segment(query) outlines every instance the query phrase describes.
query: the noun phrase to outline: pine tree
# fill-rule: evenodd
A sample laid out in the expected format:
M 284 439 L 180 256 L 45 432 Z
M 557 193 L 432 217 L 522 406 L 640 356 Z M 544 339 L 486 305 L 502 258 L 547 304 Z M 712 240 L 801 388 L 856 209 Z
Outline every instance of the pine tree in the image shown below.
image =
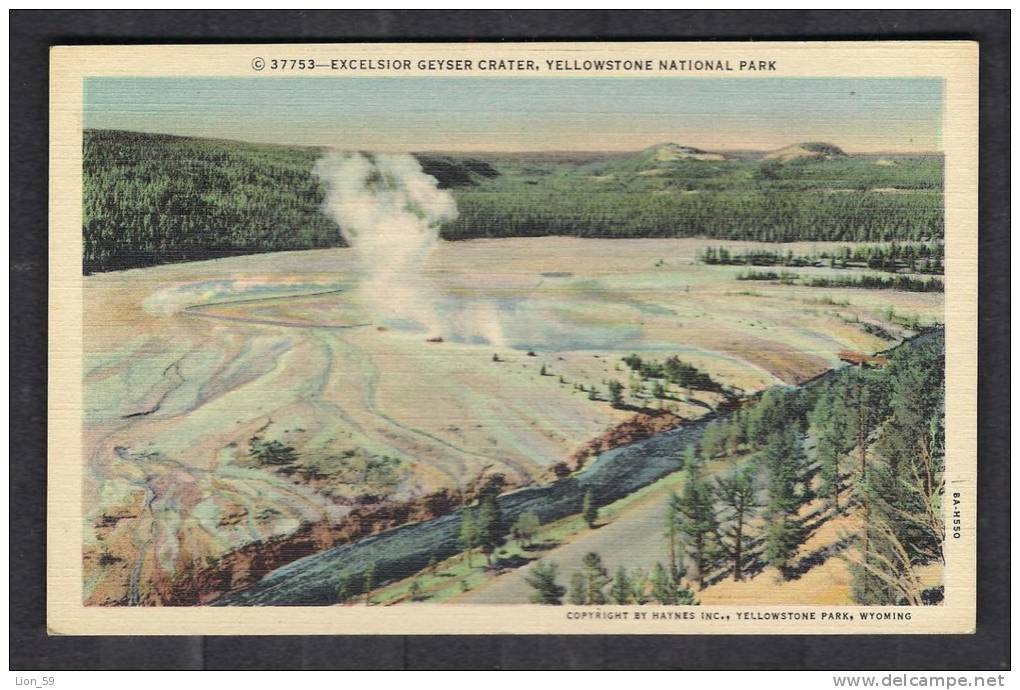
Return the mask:
M 595 504 L 593 491 L 589 488 L 584 495 L 582 505 L 582 516 L 589 529 L 593 528 L 598 518 L 598 506 Z
M 602 562 L 601 557 L 596 552 L 588 552 L 582 560 L 583 568 L 583 575 L 585 579 L 586 597 L 587 603 L 595 605 L 602 605 L 608 603 L 604 590 L 609 581 L 608 573 Z
M 651 598 L 657 602 L 664 605 L 672 605 L 678 603 L 677 596 L 677 590 L 675 582 L 670 576 L 661 563 L 656 563 L 651 576 L 651 586 L 652 584 Z
M 480 502 L 476 523 L 478 545 L 486 556 L 487 564 L 492 566 L 492 555 L 498 548 L 504 544 L 507 530 L 504 525 L 503 517 L 495 496 L 487 494 Z
M 656 381 L 653 385 L 653 395 L 656 399 L 660 401 L 664 400 L 667 396 L 667 392 L 665 387 L 661 381 Z
M 530 568 L 529 574 L 525 577 L 525 581 L 536 590 L 530 597 L 531 604 L 560 605 L 566 589 L 557 583 L 557 574 L 558 568 L 555 563 L 540 561 Z
M 477 547 L 479 542 L 478 528 L 471 509 L 465 508 L 463 511 L 461 527 L 459 535 L 460 544 L 467 556 L 468 567 L 472 567 L 472 550 Z
M 824 388 L 819 395 L 809 417 L 816 440 L 815 454 L 820 466 L 821 485 L 819 491 L 821 495 L 826 497 L 834 511 L 839 512 L 840 508 L 839 498 L 842 479 L 841 461 L 846 449 L 848 411 L 842 397 L 830 386 Z
M 782 577 L 787 577 L 790 561 L 796 553 L 803 535 L 797 513 L 804 501 L 803 485 L 805 460 L 799 436 L 794 429 L 788 428 L 784 431 L 777 431 L 770 436 L 763 450 L 763 459 L 768 475 L 766 514 L 768 521 L 765 536 L 765 554 L 768 564 L 776 568 Z
M 676 596 L 676 603 L 679 605 L 698 605 L 699 603 L 693 591 L 683 586 L 677 585 Z
M 363 587 L 362 587 L 365 597 L 365 603 L 367 605 L 372 603 L 371 597 L 375 586 L 375 573 L 376 567 L 374 562 L 369 565 L 364 574 L 363 579 Z
M 650 600 L 649 591 L 649 574 L 642 568 L 635 568 L 630 575 L 631 583 L 631 592 L 635 604 L 642 605 L 646 604 Z
M 632 584 L 625 568 L 621 565 L 615 574 L 610 591 L 610 599 L 614 604 L 623 605 L 630 604 L 633 598 Z
M 339 578 L 336 590 L 336 601 L 340 604 L 347 604 L 353 599 L 356 594 L 351 576 L 345 573 Z
M 576 605 L 584 605 L 588 603 L 587 581 L 583 573 L 579 572 L 575 572 L 571 578 L 570 588 L 568 598 L 570 603 Z
M 699 589 L 703 588 L 709 566 L 717 551 L 716 537 L 718 525 L 715 513 L 714 493 L 710 484 L 704 479 L 702 469 L 702 460 L 698 451 L 688 446 L 684 470 L 685 483 L 680 495 L 672 495 L 673 510 L 678 520 L 677 529 L 684 547 L 685 553 L 692 566 L 691 576 L 697 584 Z
M 607 385 L 611 404 L 614 407 L 618 408 L 624 406 L 623 392 L 624 388 L 622 384 L 614 379 L 609 381 Z
M 748 532 L 748 523 L 753 517 L 758 504 L 756 500 L 753 477 L 750 471 L 745 469 L 736 471 L 728 476 L 717 478 L 715 491 L 719 500 L 728 512 L 725 516 L 725 524 L 720 530 L 720 541 L 722 549 L 732 560 L 734 581 L 743 580 L 743 568 L 744 558 L 752 541 Z
M 530 546 L 535 535 L 538 531 L 541 525 L 540 520 L 536 514 L 530 511 L 526 511 L 520 515 L 518 519 L 511 528 L 511 536 L 522 546 Z
M 853 410 L 847 432 L 853 437 L 858 461 L 857 473 L 854 479 L 855 497 L 861 506 L 863 515 L 862 521 L 863 525 L 858 543 L 860 575 L 855 577 L 853 588 L 855 599 L 864 601 L 885 599 L 884 586 L 876 577 L 871 564 L 873 556 L 871 543 L 873 530 L 872 505 L 875 494 L 874 487 L 880 479 L 870 476 L 868 449 L 871 435 L 885 417 L 888 403 L 885 374 L 866 370 L 859 365 L 848 379 L 848 397 Z
M 932 563 L 944 564 L 945 521 L 942 497 L 944 492 L 944 356 L 940 342 L 932 342 L 897 352 L 883 374 L 872 376 L 872 386 L 881 380 L 889 401 L 888 413 L 872 446 L 867 476 L 857 481 L 857 491 L 867 516 L 855 556 L 851 559 L 852 595 L 859 604 L 926 604 L 920 569 Z
M 679 497 L 676 493 L 672 492 L 666 505 L 665 524 L 665 537 L 667 542 L 668 564 L 668 569 L 674 580 L 679 579 L 681 568 L 681 558 L 679 542 L 679 533 L 678 526 L 680 522 Z
M 412 581 L 409 590 L 409 595 L 412 602 L 418 602 L 423 601 L 426 597 L 423 592 L 423 590 L 419 580 L 416 579 Z
M 692 195 L 660 195 L 662 180 L 621 175 L 598 194 L 585 194 L 587 167 L 565 162 L 557 165 L 557 185 L 518 195 L 521 174 L 489 175 L 475 162 L 449 157 L 418 156 L 425 170 L 453 188 L 459 211 L 458 218 L 441 228 L 444 239 L 467 239 L 496 228 L 503 235 L 564 234 L 609 237 L 638 236 L 706 236 L 764 241 L 817 240 L 915 240 L 943 235 L 942 163 L 902 161 L 896 176 L 848 163 L 842 175 L 864 188 L 895 186 L 912 189 L 912 194 L 888 195 L 861 190 L 837 195 L 818 193 L 833 183 L 818 177 L 822 167 L 785 166 L 754 161 L 731 162 L 710 176 L 685 177 L 684 183 L 700 193 Z M 258 146 L 133 133 L 86 130 L 83 143 L 83 260 L 85 271 L 120 269 L 163 262 L 217 257 L 225 254 L 332 246 L 340 243 L 338 227 L 323 211 L 324 189 L 312 171 L 318 152 L 312 149 L 278 149 L 270 153 Z M 904 245 L 865 252 L 840 248 L 830 259 L 835 267 L 863 260 L 883 271 L 914 261 Z M 701 258 L 707 263 L 754 263 L 755 256 L 707 247 Z M 941 244 L 920 245 L 914 255 L 933 271 L 942 268 Z M 772 262 L 799 266 L 799 257 L 778 251 L 766 253 Z

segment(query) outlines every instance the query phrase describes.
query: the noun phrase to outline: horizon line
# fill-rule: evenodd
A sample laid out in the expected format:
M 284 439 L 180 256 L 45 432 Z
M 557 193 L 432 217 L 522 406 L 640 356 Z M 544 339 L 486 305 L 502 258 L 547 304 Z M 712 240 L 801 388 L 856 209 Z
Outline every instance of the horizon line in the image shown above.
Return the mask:
M 617 155 L 638 153 L 647 149 L 670 144 L 698 149 L 707 153 L 727 152 L 732 153 L 766 153 L 778 151 L 788 147 L 806 143 L 832 143 L 821 139 L 806 139 L 795 141 L 777 148 L 731 148 L 694 146 L 671 140 L 658 142 L 641 148 L 631 149 L 578 149 L 560 148 L 538 149 L 481 149 L 437 148 L 415 149 L 359 148 L 343 148 L 322 144 L 299 144 L 275 141 L 263 141 L 214 136 L 102 127 L 83 127 L 82 132 L 95 131 L 153 135 L 264 146 L 274 146 L 303 149 L 330 149 L 342 151 L 394 154 L 483 154 L 487 155 L 510 154 L 613 154 Z M 944 151 L 931 149 L 856 151 L 834 144 L 848 155 L 876 156 L 883 155 L 944 155 Z

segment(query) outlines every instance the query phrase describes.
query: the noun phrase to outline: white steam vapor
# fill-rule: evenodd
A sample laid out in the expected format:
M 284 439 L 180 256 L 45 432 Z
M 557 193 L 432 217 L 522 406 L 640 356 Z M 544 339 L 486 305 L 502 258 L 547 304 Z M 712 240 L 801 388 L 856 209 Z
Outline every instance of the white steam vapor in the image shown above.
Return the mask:
M 457 217 L 456 205 L 451 193 L 438 188 L 438 180 L 424 173 L 418 162 L 411 155 L 365 155 L 354 153 L 331 152 L 316 162 L 314 172 L 324 183 L 327 189 L 326 210 L 336 221 L 349 245 L 356 253 L 364 275 L 360 287 L 361 297 L 378 318 L 393 322 L 413 322 L 433 334 L 439 330 L 434 291 L 423 273 L 424 262 L 436 245 L 440 224 Z

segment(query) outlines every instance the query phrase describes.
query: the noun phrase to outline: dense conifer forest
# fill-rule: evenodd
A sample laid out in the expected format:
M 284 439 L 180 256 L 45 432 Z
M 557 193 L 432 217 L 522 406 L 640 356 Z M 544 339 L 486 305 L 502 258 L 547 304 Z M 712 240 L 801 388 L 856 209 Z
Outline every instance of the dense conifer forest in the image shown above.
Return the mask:
M 86 131 L 84 142 L 84 268 L 86 272 L 112 270 L 163 263 L 221 257 L 228 255 L 334 246 L 340 242 L 339 231 L 334 222 L 320 212 L 324 192 L 310 171 L 319 154 L 313 150 L 112 131 Z
M 929 241 L 943 237 L 942 160 L 939 156 L 864 157 L 840 155 L 781 162 L 745 156 L 707 160 L 670 157 L 668 148 L 654 147 L 634 155 L 416 155 L 424 170 L 455 194 L 460 215 L 441 229 L 445 239 L 558 235 L 589 237 L 704 237 L 768 241 L 825 240 L 854 242 Z M 321 150 L 117 131 L 86 130 L 84 140 L 84 268 L 86 273 L 239 254 L 336 246 L 343 244 L 338 226 L 322 212 L 323 189 L 311 171 Z
M 698 592 L 714 582 L 764 576 L 767 567 L 779 581 L 796 579 L 818 562 L 797 553 L 810 534 L 835 516 L 859 515 L 859 527 L 832 547 L 825 557 L 845 560 L 852 576 L 851 598 L 865 605 L 934 605 L 943 599 L 943 586 L 928 572 L 945 565 L 944 394 L 944 335 L 938 330 L 868 366 L 847 366 L 819 385 L 797 389 L 771 388 L 755 402 L 708 427 L 698 447 L 689 447 L 684 458 L 683 490 L 671 495 L 664 518 L 668 563 L 657 565 L 653 573 L 621 569 L 612 581 L 594 553 L 585 559 L 586 570 L 570 583 L 570 604 L 697 603 Z M 556 581 L 554 563 L 544 563 L 528 581 L 536 591 L 535 603 L 558 603 L 567 589 Z M 731 469 L 711 479 L 705 465 L 729 457 Z
M 717 538 L 706 546 L 714 572 L 740 579 L 747 570 L 771 565 L 781 578 L 794 578 L 804 565 L 793 557 L 813 526 L 851 509 L 863 515 L 863 527 L 849 538 L 840 557 L 848 561 L 853 576 L 852 597 L 860 604 L 932 604 L 942 600 L 942 587 L 927 584 L 921 574 L 924 567 L 944 565 L 944 339 L 940 330 L 908 347 L 899 347 L 887 361 L 876 367 L 846 367 L 821 386 L 788 391 L 772 389 L 756 404 L 707 430 L 693 459 L 695 465 L 728 453 L 749 453 L 747 461 L 714 485 L 715 498 L 700 507 L 695 520 L 679 517 L 678 534 L 697 532 L 699 523 L 732 522 L 738 515 L 744 524 L 742 536 L 750 541 L 741 552 Z M 757 535 L 745 525 L 754 514 L 764 516 L 766 527 Z M 805 516 L 802 510 L 812 500 L 825 506 Z M 747 483 L 750 499 L 735 489 Z M 700 482 L 696 470 L 689 481 Z
M 901 244 L 893 242 L 889 244 L 867 244 L 851 246 L 841 246 L 834 250 L 822 251 L 804 255 L 795 254 L 792 250 L 781 251 L 775 250 L 752 249 L 741 251 L 731 251 L 725 247 L 705 247 L 698 258 L 707 265 L 736 265 L 797 267 L 814 266 L 836 268 L 866 268 L 894 273 L 902 272 L 907 273 L 944 274 L 944 247 L 941 242 Z

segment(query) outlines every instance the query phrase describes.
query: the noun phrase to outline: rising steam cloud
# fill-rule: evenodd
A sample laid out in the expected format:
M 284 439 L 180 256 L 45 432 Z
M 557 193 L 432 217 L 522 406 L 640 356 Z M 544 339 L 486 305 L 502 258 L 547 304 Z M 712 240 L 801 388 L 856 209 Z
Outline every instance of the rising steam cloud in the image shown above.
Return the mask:
M 344 237 L 356 254 L 363 274 L 359 289 L 360 297 L 377 319 L 387 322 L 415 326 L 435 334 L 440 331 L 434 291 L 423 271 L 425 261 L 437 243 L 440 224 L 458 217 L 456 204 L 450 192 L 439 189 L 437 180 L 424 173 L 418 162 L 410 155 L 367 155 L 352 153 L 332 152 L 317 161 L 314 172 L 327 187 L 326 210 L 336 221 Z

